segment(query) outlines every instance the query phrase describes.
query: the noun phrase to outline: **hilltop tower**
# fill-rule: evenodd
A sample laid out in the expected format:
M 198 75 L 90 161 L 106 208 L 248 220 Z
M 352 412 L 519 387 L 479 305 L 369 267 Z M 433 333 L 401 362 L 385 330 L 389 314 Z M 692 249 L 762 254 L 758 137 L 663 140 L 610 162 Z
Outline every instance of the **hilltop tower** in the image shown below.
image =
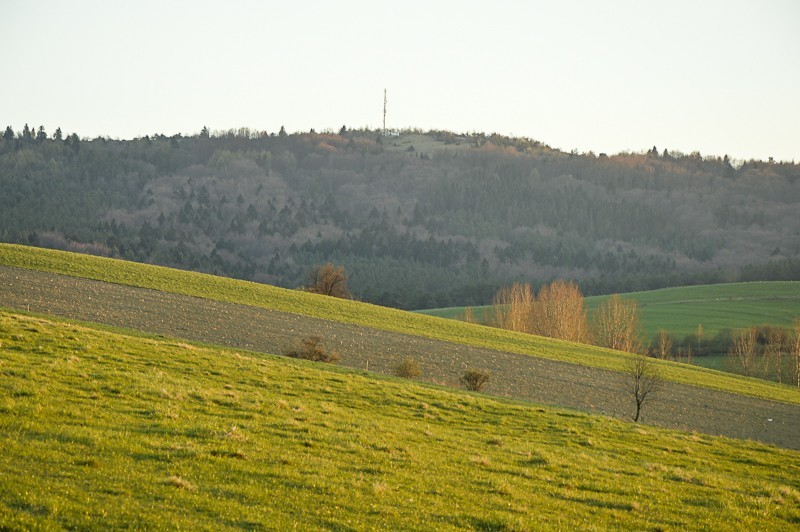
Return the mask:
M 387 102 L 387 92 L 385 88 L 384 90 L 384 96 L 383 117 L 383 134 L 385 137 L 386 133 L 386 124 Z

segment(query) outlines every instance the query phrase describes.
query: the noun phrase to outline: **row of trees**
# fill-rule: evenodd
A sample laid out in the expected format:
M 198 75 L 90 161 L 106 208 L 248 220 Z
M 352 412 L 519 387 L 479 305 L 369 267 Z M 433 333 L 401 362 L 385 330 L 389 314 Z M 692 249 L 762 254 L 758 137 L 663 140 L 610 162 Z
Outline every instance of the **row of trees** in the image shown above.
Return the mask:
M 500 289 L 495 296 L 487 323 L 500 328 L 593 345 L 664 359 L 673 359 L 676 353 L 671 335 L 663 330 L 659 331 L 653 343 L 649 342 L 644 334 L 637 302 L 614 294 L 590 313 L 585 309 L 583 296 L 577 283 L 558 280 L 542 287 L 537 295 L 529 283 L 517 283 Z M 765 377 L 800 386 L 800 318 L 790 331 L 776 327 L 752 327 L 732 332 L 727 344 L 728 362 L 731 369 L 744 375 Z M 676 350 L 690 363 L 693 352 L 692 343 Z M 466 308 L 464 320 L 475 321 L 473 310 Z M 695 337 L 699 340 L 703 333 L 700 326 Z
M 760 330 L 755 327 L 746 328 L 735 332 L 728 353 L 729 365 L 738 372 L 750 376 L 761 376 L 772 377 L 780 383 L 785 382 L 800 387 L 800 319 L 796 319 L 793 324 L 791 332 L 774 326 Z
M 644 336 L 636 300 L 623 300 L 619 295 L 614 295 L 594 310 L 590 320 L 584 305 L 584 298 L 578 285 L 572 281 L 557 280 L 542 287 L 537 296 L 529 283 L 517 283 L 499 290 L 493 301 L 490 324 L 500 328 L 582 343 L 594 344 L 612 349 L 635 353 L 644 353 Z

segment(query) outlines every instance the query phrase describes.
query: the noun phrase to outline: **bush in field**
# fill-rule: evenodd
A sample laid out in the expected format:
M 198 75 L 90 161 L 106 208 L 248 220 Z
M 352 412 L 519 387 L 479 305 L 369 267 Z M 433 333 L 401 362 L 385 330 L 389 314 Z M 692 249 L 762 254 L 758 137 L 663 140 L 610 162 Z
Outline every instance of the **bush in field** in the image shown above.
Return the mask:
M 422 374 L 421 369 L 418 363 L 412 357 L 408 357 L 396 365 L 393 370 L 394 375 L 402 378 L 411 379 L 416 379 Z
M 321 337 L 317 336 L 312 336 L 301 341 L 300 347 L 287 352 L 286 355 L 290 357 L 313 361 L 317 362 L 334 363 L 338 362 L 340 356 L 334 351 L 328 351 L 323 347 Z
M 490 376 L 488 372 L 484 372 L 474 369 L 469 369 L 460 379 L 461 384 L 468 390 L 481 392 L 488 380 Z

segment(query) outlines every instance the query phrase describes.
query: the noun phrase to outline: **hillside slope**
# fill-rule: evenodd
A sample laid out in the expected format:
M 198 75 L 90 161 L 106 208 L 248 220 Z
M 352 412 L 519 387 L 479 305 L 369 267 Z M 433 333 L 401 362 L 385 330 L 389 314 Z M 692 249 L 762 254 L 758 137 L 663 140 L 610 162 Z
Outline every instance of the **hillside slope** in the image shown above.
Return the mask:
M 489 303 L 497 287 L 520 279 L 536 284 L 558 278 L 576 279 L 588 295 L 735 280 L 800 280 L 800 217 L 800 164 L 745 161 L 655 151 L 614 155 L 565 153 L 533 140 L 495 135 L 405 131 L 399 138 L 383 138 L 378 132 L 346 130 L 339 134 L 274 135 L 244 129 L 197 137 L 157 136 L 123 141 L 105 139 L 60 141 L 0 137 L 0 241 L 83 251 L 257 281 L 292 288 L 305 283 L 311 266 L 329 261 L 345 265 L 353 292 L 362 300 L 393 307 L 413 309 Z
M 209 299 L 23 269 L 0 267 L 0 306 L 51 313 L 213 343 L 280 354 L 303 338 L 322 335 L 328 347 L 339 351 L 345 365 L 387 372 L 407 355 L 415 358 L 423 367 L 427 380 L 454 384 L 468 367 L 479 367 L 493 372 L 489 392 L 530 400 L 575 407 L 625 418 L 629 417 L 631 406 L 624 396 L 623 375 L 599 368 L 620 365 L 623 354 L 524 335 L 509 335 L 501 331 L 395 311 L 371 306 L 294 292 L 273 294 L 271 287 L 246 286 L 238 281 L 200 277 L 208 282 L 197 284 L 213 294 L 211 282 L 229 283 L 238 290 L 236 300 L 260 302 L 254 305 L 233 304 L 216 297 Z M 794 421 L 800 413 L 800 392 L 791 388 L 676 364 L 662 364 L 667 377 L 695 384 L 691 386 L 669 383 L 658 401 L 647 408 L 644 419 L 660 425 L 761 440 L 794 447 L 800 439 L 800 429 Z M 191 280 L 196 274 L 32 249 L 7 249 L 0 257 L 16 255 L 20 260 L 75 260 L 74 271 L 83 271 L 79 263 L 105 267 L 105 276 L 138 271 L 142 279 L 155 280 L 159 274 Z M 299 304 L 290 313 L 275 300 L 280 297 L 314 300 L 330 307 L 312 307 L 322 316 L 304 316 L 297 311 L 313 309 Z M 470 333 L 459 339 L 459 330 Z M 368 316 L 374 311 L 380 319 Z
M 800 459 L 798 453 L 740 441 L 657 429 L 558 409 L 540 408 L 239 350 L 216 349 L 56 321 L 0 312 L 0 524 L 11 529 L 159 529 L 167 526 L 184 529 L 391 529 L 416 530 L 573 528 L 680 529 L 690 528 L 788 530 L 800 524 Z

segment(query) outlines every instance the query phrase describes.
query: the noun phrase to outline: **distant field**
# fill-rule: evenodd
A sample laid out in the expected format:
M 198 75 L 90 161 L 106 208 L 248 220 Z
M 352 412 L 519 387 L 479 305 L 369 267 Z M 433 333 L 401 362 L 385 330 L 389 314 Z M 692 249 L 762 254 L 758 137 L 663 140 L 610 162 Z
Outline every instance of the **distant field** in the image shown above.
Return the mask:
M 800 317 L 800 282 L 758 282 L 682 287 L 635 293 L 623 294 L 623 297 L 638 300 L 643 323 L 650 338 L 663 328 L 679 339 L 696 332 L 698 325 L 702 325 L 705 337 L 712 337 L 722 330 L 761 325 L 789 326 L 795 318 Z M 463 317 L 464 307 L 420 311 L 424 314 L 454 319 Z M 606 300 L 608 296 L 586 297 L 587 308 L 591 310 Z M 474 308 L 477 317 L 482 317 L 486 307 Z
M 268 529 L 405 530 L 653 529 L 790 530 L 800 525 L 800 453 L 754 443 L 654 428 L 561 409 L 538 407 L 359 372 L 237 350 L 214 348 L 67 322 L 0 312 L 0 528 L 6 529 Z
M 186 295 L 291 313 L 464 345 L 526 355 L 620 372 L 628 355 L 595 347 L 564 342 L 464 323 L 454 320 L 447 320 L 351 301 L 345 301 L 308 293 L 190 272 L 96 257 L 0 243 L 0 265 L 19 267 Z M 665 378 L 674 382 L 800 405 L 800 395 L 796 389 L 752 379 L 709 371 L 695 367 L 658 361 Z M 95 305 L 90 301 L 74 301 L 75 305 Z

